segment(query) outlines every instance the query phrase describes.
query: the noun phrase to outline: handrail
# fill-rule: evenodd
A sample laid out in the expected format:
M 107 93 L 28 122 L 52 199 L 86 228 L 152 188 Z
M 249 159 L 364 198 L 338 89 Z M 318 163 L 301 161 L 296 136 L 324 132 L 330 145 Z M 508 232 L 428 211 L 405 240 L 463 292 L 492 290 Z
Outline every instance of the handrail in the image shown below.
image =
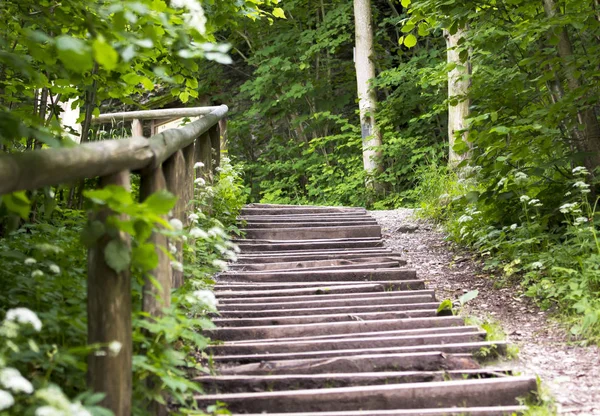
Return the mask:
M 87 178 L 100 177 L 100 186 L 119 185 L 129 190 L 131 171 L 140 173 L 140 200 L 143 201 L 155 192 L 166 189 L 177 196 L 178 200 L 171 214 L 185 225 L 189 222 L 185 211 L 189 202 L 193 199 L 195 176 L 203 176 L 207 182 L 211 182 L 220 160 L 221 127 L 226 127 L 227 106 L 222 106 L 184 109 L 154 110 L 107 114 L 96 117 L 95 123 L 109 122 L 116 118 L 132 121 L 132 138 L 85 143 L 71 148 L 43 149 L 0 156 L 0 195 L 21 190 L 31 190 L 46 186 L 73 182 Z M 104 235 L 88 251 L 87 309 L 88 313 L 88 344 L 107 345 L 115 340 L 123 346 L 116 357 L 107 352 L 88 356 L 88 387 L 93 391 L 107 394 L 101 403 L 117 416 L 130 416 L 132 388 L 132 322 L 131 278 L 128 270 L 117 272 L 108 265 L 105 258 L 105 249 L 112 239 L 119 239 L 122 246 L 131 246 L 130 237 L 120 232 L 117 237 Z M 143 292 L 142 309 L 150 316 L 159 316 L 170 303 L 171 289 L 182 285 L 184 276 L 181 270 L 174 270 L 167 254 L 169 244 L 165 235 L 155 232 L 148 240 L 156 246 L 158 266 L 145 277 Z M 144 135 L 140 119 L 193 116 L 203 117 L 180 128 L 168 129 L 147 139 Z M 104 207 L 90 217 L 91 221 L 106 221 L 114 212 Z M 154 402 L 150 408 L 157 414 L 166 414 L 166 407 Z M 176 259 L 182 261 L 181 242 L 174 242 L 178 247 Z
M 147 110 L 124 112 L 108 113 L 102 114 L 92 119 L 92 124 L 99 124 L 117 121 L 130 121 L 136 119 L 142 120 L 145 119 L 161 119 L 175 117 L 191 117 L 203 115 L 206 115 L 215 111 L 219 111 L 223 107 L 227 106 L 220 106 L 198 107 L 176 109 L 169 109 Z
M 203 117 L 181 128 L 167 130 L 148 139 L 141 137 L 132 137 L 128 139 L 112 140 L 85 143 L 72 148 L 45 149 L 0 156 L 0 195 L 21 190 L 31 190 L 81 179 L 109 175 L 125 169 L 135 171 L 148 167 L 155 168 L 177 151 L 193 143 L 195 139 L 206 132 L 227 114 L 228 108 L 225 104 L 217 107 L 205 107 L 211 110 Z M 170 111 L 172 117 L 187 113 L 179 109 Z M 137 116 L 132 119 L 148 118 L 138 112 L 133 112 Z M 160 110 L 150 110 L 146 114 L 153 114 Z M 193 108 L 195 114 L 201 114 L 198 108 Z M 101 115 L 97 120 L 103 120 Z

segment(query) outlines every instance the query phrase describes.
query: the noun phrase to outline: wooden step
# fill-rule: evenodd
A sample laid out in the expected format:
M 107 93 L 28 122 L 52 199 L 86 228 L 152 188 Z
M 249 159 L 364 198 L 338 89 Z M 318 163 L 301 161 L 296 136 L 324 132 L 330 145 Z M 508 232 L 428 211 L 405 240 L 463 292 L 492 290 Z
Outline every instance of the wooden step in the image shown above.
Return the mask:
M 282 221 L 282 220 L 270 222 L 249 220 L 243 221 L 240 224 L 242 228 L 252 229 L 291 228 L 304 228 L 327 227 L 354 226 L 369 225 L 377 225 L 377 221 L 366 216 L 365 218 L 347 219 L 343 220 L 327 219 L 327 221 L 312 221 L 308 222 L 302 221 Z
M 363 239 L 339 239 L 317 240 L 310 240 L 293 242 L 287 241 L 265 240 L 240 240 L 234 241 L 242 251 L 242 253 L 272 251 L 272 252 L 298 250 L 309 250 L 313 251 L 319 249 L 361 248 L 376 247 L 381 247 L 383 244 L 381 240 L 377 238 L 365 238 Z
M 262 216 L 267 215 L 288 215 L 311 214 L 367 214 L 366 210 L 363 208 L 335 207 L 321 207 L 316 206 L 312 207 L 246 207 L 241 209 L 241 216 L 245 217 L 249 216 L 258 215 Z
M 386 354 L 420 352 L 440 352 L 453 354 L 466 353 L 483 358 L 494 358 L 506 355 L 507 343 L 503 341 L 482 341 L 478 342 L 470 340 L 466 342 L 447 344 L 427 344 L 421 345 L 392 347 L 351 349 L 339 350 L 331 350 L 285 353 L 243 354 L 221 355 L 213 357 L 213 362 L 235 362 L 239 363 L 260 362 L 270 359 L 276 360 L 291 359 L 324 358 L 328 358 L 353 355 L 351 356 L 374 354 Z
M 521 376 L 494 379 L 472 380 L 462 380 L 438 382 L 397 384 L 288 391 L 249 393 L 238 393 L 198 396 L 194 397 L 202 408 L 219 401 L 227 403 L 230 411 L 259 412 L 294 412 L 337 411 L 363 409 L 372 409 L 377 410 L 392 409 L 445 408 L 459 404 L 463 407 L 492 406 L 505 405 L 503 406 L 519 405 L 517 397 L 532 397 L 537 388 L 536 378 Z
M 230 317 L 213 319 L 213 323 L 221 327 L 240 327 L 266 325 L 274 325 L 307 324 L 316 323 L 339 322 L 362 320 L 393 319 L 404 319 L 416 317 L 437 317 L 436 310 L 432 308 L 428 310 L 424 309 L 416 310 L 361 312 L 355 311 L 351 313 L 323 314 L 291 315 L 276 315 L 265 317 L 250 317 L 240 318 Z
M 276 272 L 285 273 L 303 271 L 303 272 L 310 271 L 347 270 L 368 269 L 395 268 L 401 267 L 401 262 L 394 260 L 386 260 L 388 261 L 374 262 L 365 262 L 353 264 L 312 267 L 296 267 L 275 268 L 271 267 L 267 268 L 261 268 L 259 264 L 258 267 L 243 268 L 237 267 L 230 267 L 229 269 L 232 273 L 241 272 L 264 273 Z M 294 263 L 286 263 L 290 265 Z
M 382 336 L 420 336 L 426 334 L 462 333 L 479 332 L 479 328 L 472 326 L 449 326 L 447 327 L 439 327 L 397 330 L 377 331 L 359 333 L 348 333 L 324 335 L 324 334 L 300 337 L 265 338 L 259 340 L 262 342 L 288 342 L 301 341 L 342 339 L 349 338 L 374 338 Z M 257 342 L 254 338 L 247 340 L 224 341 L 223 345 L 234 345 Z
M 471 379 L 506 377 L 506 370 L 496 369 L 478 369 L 476 370 L 425 371 L 390 371 L 363 373 L 330 373 L 305 375 L 301 374 L 271 375 L 259 375 L 203 376 L 193 379 L 202 385 L 204 390 L 214 393 L 225 392 L 230 393 L 235 392 L 272 391 L 302 389 L 331 388 L 347 387 L 367 385 L 392 384 Z
M 227 279 L 234 279 L 238 281 L 261 282 L 295 282 L 300 280 L 317 282 L 330 280 L 337 281 L 358 281 L 381 280 L 416 280 L 416 271 L 412 269 L 401 268 L 379 269 L 366 269 L 348 270 L 305 271 L 298 271 L 280 272 L 276 271 L 268 272 L 242 272 L 234 271 L 222 273 L 220 278 Z
M 453 407 L 433 409 L 377 410 L 330 412 L 313 412 L 291 413 L 269 413 L 268 416 L 513 416 L 523 414 L 528 408 L 525 406 L 490 406 L 488 407 Z M 243 416 L 264 416 L 265 413 L 256 414 L 244 413 Z M 243 415 L 234 413 L 230 416 L 241 416 Z
M 251 291 L 288 289 L 295 288 L 305 289 L 306 288 L 325 288 L 348 287 L 358 285 L 375 285 L 384 287 L 383 291 L 416 290 L 425 290 L 425 288 L 414 287 L 412 282 L 423 282 L 422 280 L 408 281 L 396 281 L 376 280 L 365 282 L 337 281 L 317 282 L 253 282 L 250 284 L 247 282 L 236 282 L 229 280 L 225 283 L 216 284 L 214 287 L 217 291 L 236 290 Z M 433 298 L 434 290 L 426 290 Z M 411 287 L 405 288 L 407 282 Z M 327 294 L 326 291 L 319 294 Z
M 405 265 L 407 262 L 399 257 L 387 256 L 374 256 L 369 257 L 362 257 L 346 259 L 328 259 L 316 260 L 296 261 L 261 263 L 234 263 L 229 265 L 231 270 L 250 271 L 283 270 L 291 270 L 295 269 L 310 270 L 314 270 L 326 267 L 340 267 L 352 265 L 366 265 L 379 264 L 389 262 L 393 262 L 399 265 Z
M 431 352 L 375 354 L 351 355 L 338 357 L 305 359 L 269 360 L 238 365 L 219 363 L 218 372 L 222 375 L 266 375 L 338 373 L 346 373 L 350 370 L 356 373 L 379 371 L 429 371 L 475 369 L 480 369 L 478 362 L 469 354 L 449 354 L 438 351 Z
M 460 317 L 453 317 L 421 318 L 347 322 L 294 325 L 283 325 L 275 327 L 267 326 L 261 326 L 237 328 L 216 328 L 205 331 L 212 339 L 216 339 L 224 341 L 235 340 L 286 337 L 309 336 L 323 334 L 343 334 L 355 332 L 367 332 L 393 330 L 429 328 L 439 327 L 458 326 L 464 325 L 464 319 Z
M 377 353 L 385 349 L 394 352 L 404 352 L 395 349 L 410 346 L 469 343 L 479 343 L 485 339 L 486 334 L 483 330 L 464 333 L 453 333 L 429 334 L 418 336 L 386 336 L 363 338 L 349 338 L 329 340 L 314 340 L 286 342 L 284 343 L 262 342 L 258 340 L 254 343 L 245 343 L 218 345 L 210 347 L 210 353 L 224 355 L 254 355 L 267 354 L 276 359 L 281 357 L 285 358 L 283 353 L 307 353 L 311 354 L 338 350 L 351 351 L 362 349 L 371 353 Z M 312 358 L 309 356 L 291 356 L 288 358 Z M 358 355 L 352 351 L 352 355 Z
M 304 240 L 327 239 L 325 240 L 336 239 L 381 237 L 381 229 L 379 225 L 348 225 L 344 226 L 310 227 L 312 228 L 303 227 L 289 228 L 250 228 L 246 226 L 242 231 L 247 239 L 288 240 Z
M 417 317 L 417 312 L 423 311 L 427 313 L 427 316 L 438 316 L 437 311 L 438 303 L 432 302 L 430 303 L 379 305 L 357 306 L 327 307 L 315 308 L 278 309 L 256 310 L 234 310 L 220 311 L 219 315 L 223 318 L 251 318 L 281 316 L 300 316 L 313 315 L 344 314 L 350 316 L 357 314 L 372 312 L 405 312 L 413 316 Z

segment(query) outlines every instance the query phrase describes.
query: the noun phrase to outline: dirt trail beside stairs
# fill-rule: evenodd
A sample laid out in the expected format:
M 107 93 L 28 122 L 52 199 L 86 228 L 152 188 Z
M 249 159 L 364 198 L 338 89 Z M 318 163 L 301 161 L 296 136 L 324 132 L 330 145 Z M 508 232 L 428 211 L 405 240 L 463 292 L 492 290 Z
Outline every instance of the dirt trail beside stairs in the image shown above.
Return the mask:
M 453 251 L 450 244 L 445 242 L 443 233 L 432 224 L 415 219 L 411 209 L 370 212 L 381 225 L 385 245 L 401 253 L 408 262 L 407 266 L 416 269 L 419 276 L 429 282 L 429 286 L 436 289 L 439 299 L 456 299 L 466 291 L 479 289 L 479 296 L 465 307 L 464 313 L 481 318 L 489 318 L 501 324 L 509 339 L 519 347 L 519 361 L 510 365 L 528 375 L 537 375 L 542 378 L 557 402 L 560 415 L 585 415 L 600 416 L 600 350 L 597 346 L 580 347 L 569 344 L 565 331 L 552 321 L 548 313 L 542 311 L 516 287 L 493 289 L 494 277 L 482 270 L 481 264 L 472 260 L 470 254 Z

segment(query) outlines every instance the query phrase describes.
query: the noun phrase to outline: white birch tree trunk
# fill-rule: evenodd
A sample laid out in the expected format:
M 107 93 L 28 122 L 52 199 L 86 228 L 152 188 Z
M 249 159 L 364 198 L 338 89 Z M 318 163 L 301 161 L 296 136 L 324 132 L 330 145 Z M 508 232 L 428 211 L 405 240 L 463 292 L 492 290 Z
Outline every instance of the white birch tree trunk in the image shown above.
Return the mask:
M 381 134 L 375 123 L 374 113 L 376 109 L 376 93 L 370 86 L 370 80 L 375 79 L 375 66 L 371 58 L 374 52 L 373 41 L 373 27 L 370 0 L 354 0 L 355 30 L 355 64 L 357 80 L 357 88 L 359 103 L 361 129 L 363 149 L 363 163 L 365 171 L 370 175 L 383 171 L 381 163 Z M 371 182 L 367 185 L 379 188 L 378 184 Z
M 461 135 L 463 140 L 470 148 L 471 144 L 468 140 L 468 133 L 465 131 L 461 133 L 456 133 L 462 130 L 466 130 L 467 126 L 466 120 L 469 116 L 470 99 L 468 97 L 468 93 L 470 84 L 471 67 L 468 58 L 465 62 L 461 62 L 459 55 L 458 41 L 464 36 L 464 29 L 459 29 L 456 33 L 452 35 L 445 30 L 445 35 L 447 47 L 447 63 L 456 65 L 448 74 L 448 97 L 449 101 L 448 112 L 449 161 L 450 167 L 454 167 L 462 161 L 470 158 L 471 154 L 470 150 L 465 153 L 459 154 L 453 150 L 456 140 L 457 134 Z

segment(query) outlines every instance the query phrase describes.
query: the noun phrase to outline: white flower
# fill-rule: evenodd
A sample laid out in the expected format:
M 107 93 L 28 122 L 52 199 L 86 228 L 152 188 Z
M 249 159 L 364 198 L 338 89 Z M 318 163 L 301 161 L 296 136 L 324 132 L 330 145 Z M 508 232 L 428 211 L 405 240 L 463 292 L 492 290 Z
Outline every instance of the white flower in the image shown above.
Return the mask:
M 174 230 L 177 231 L 181 231 L 183 228 L 183 224 L 180 220 L 176 218 L 173 218 L 169 220 L 169 223 Z
M 588 170 L 583 166 L 578 166 L 574 168 L 573 167 L 572 173 L 575 174 L 586 175 L 588 174 Z
M 539 261 L 537 261 L 532 263 L 531 263 L 530 267 L 533 269 L 538 269 L 538 270 L 543 268 L 543 263 Z
M 459 223 L 464 223 L 472 220 L 473 218 L 471 216 L 467 215 L 462 215 L 458 220 Z
M 204 11 L 200 3 L 196 0 L 171 0 L 171 6 L 175 8 L 185 8 L 189 11 L 183 15 L 188 25 L 197 29 L 199 33 L 204 34 L 206 30 L 206 26 L 207 20 L 205 16 Z
M 578 181 L 573 184 L 573 187 L 581 189 L 586 189 L 590 187 L 590 185 L 582 181 Z
M 110 356 L 114 357 L 118 355 L 122 348 L 122 344 L 118 341 L 115 340 L 115 341 L 110 342 L 108 346 L 108 349 Z
M 32 265 L 37 263 L 36 259 L 32 258 L 27 258 L 26 260 L 25 258 L 24 264 L 27 265 Z
M 196 223 L 199 219 L 199 215 L 194 213 L 193 213 L 188 216 L 189 221 Z
M 505 177 L 503 178 L 499 181 L 498 182 L 496 186 L 498 187 L 502 187 L 505 183 L 507 180 L 507 178 Z
M 31 273 L 31 277 L 35 278 L 44 276 L 44 274 L 41 270 L 37 269 Z
M 580 216 L 581 217 L 577 217 L 574 221 L 575 226 L 576 225 L 580 225 L 584 223 L 588 222 L 588 218 Z
M 220 227 L 219 227 L 216 226 L 209 229 L 208 234 L 213 237 L 218 236 L 220 236 L 224 238 L 227 238 L 227 235 L 224 230 Z
M 55 192 L 53 190 L 49 190 L 48 194 L 50 198 L 54 198 L 55 196 Z
M 207 307 L 207 309 L 216 310 L 218 303 L 216 297 L 212 291 L 208 290 L 197 290 L 192 293 L 196 300 L 200 303 Z
M 565 193 L 564 196 L 566 196 L 566 197 L 571 195 L 572 193 L 569 191 Z
M 216 259 L 212 261 L 212 265 L 218 268 L 223 271 L 226 271 L 228 268 L 228 264 L 224 261 Z
M 204 179 L 202 178 L 197 178 L 194 182 L 194 183 L 199 185 L 201 186 L 205 186 L 206 183 Z
M 80 402 L 77 402 L 70 405 L 70 409 L 71 413 L 72 416 L 92 416 L 92 415 L 85 407 L 84 408 Z
M 8 310 L 6 314 L 5 320 L 10 321 L 17 322 L 23 324 L 29 324 L 33 326 L 36 331 L 40 331 L 42 327 L 42 323 L 34 312 L 26 308 L 21 307 Z
M 36 409 L 35 414 L 35 416 L 65 416 L 64 412 L 51 406 L 42 406 Z
M 194 169 L 201 168 L 205 166 L 203 162 L 196 162 L 194 165 Z
M 525 182 L 528 178 L 528 177 L 525 173 L 521 172 L 517 172 L 515 175 L 515 182 L 518 184 Z
M 531 199 L 528 203 L 530 205 L 535 205 L 540 203 L 540 201 L 541 200 L 533 198 L 535 199 Z
M 572 212 L 577 205 L 577 203 L 564 203 L 559 209 L 561 213 L 568 214 L 566 213 Z
M 511 230 L 515 230 L 518 226 L 516 223 L 514 225 L 513 223 L 510 227 Z
M 59 266 L 55 264 L 51 264 L 49 267 L 50 271 L 55 274 L 60 274 L 61 271 Z
M 520 197 L 520 201 L 525 203 L 529 201 L 530 199 L 530 197 L 526 195 L 523 195 Z
M 234 262 L 237 261 L 237 256 L 235 252 L 230 250 L 228 250 L 225 254 L 226 258 L 229 260 Z
M 22 376 L 18 370 L 14 368 L 7 367 L 0 370 L 0 383 L 7 389 L 11 390 L 16 393 L 22 392 L 30 395 L 33 391 L 33 385 L 26 379 Z
M 0 390 L 0 411 L 4 410 L 9 408 L 15 403 L 14 398 L 9 392 L 2 390 Z
M 242 250 L 238 247 L 240 246 L 238 246 L 234 244 L 234 245 L 231 246 L 235 253 L 240 253 L 241 251 Z
M 171 267 L 175 270 L 181 272 L 183 272 L 183 264 L 180 262 L 176 261 L 172 261 L 171 263 Z
M 176 245 L 170 242 L 169 241 L 168 247 L 169 245 L 169 250 L 171 254 L 175 254 L 177 252 L 177 248 Z
M 208 233 L 201 229 L 197 227 L 195 227 L 190 230 L 190 236 L 193 238 L 197 239 L 199 238 L 204 239 L 208 239 L 209 237 Z

